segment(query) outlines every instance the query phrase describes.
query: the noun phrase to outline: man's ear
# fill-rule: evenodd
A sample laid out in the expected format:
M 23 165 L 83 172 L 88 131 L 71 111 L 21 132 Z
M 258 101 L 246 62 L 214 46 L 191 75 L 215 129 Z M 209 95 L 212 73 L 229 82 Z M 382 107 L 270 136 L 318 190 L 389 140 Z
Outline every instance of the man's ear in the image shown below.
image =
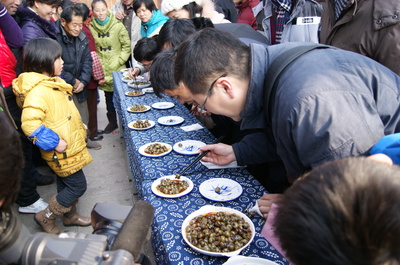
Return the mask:
M 216 84 L 218 87 L 218 88 L 222 89 L 223 93 L 226 93 L 230 98 L 234 98 L 235 93 L 234 88 L 232 84 L 229 79 L 230 78 L 224 77 L 222 77 L 217 80 Z
M 60 19 L 61 24 L 64 28 L 65 27 L 67 23 L 65 19 L 61 18 Z

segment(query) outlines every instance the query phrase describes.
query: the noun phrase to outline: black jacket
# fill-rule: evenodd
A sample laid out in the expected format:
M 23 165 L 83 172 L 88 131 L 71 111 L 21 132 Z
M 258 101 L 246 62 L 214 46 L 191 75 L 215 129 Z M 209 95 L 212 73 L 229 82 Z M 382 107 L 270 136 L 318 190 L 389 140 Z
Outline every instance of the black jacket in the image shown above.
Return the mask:
M 57 40 L 60 44 L 62 48 L 62 58 L 64 62 L 63 71 L 61 76 L 65 81 L 73 86 L 75 83 L 75 79 L 77 79 L 85 85 L 85 89 L 81 92 L 77 94 L 79 102 L 83 102 L 87 97 L 86 87 L 90 80 L 92 72 L 92 58 L 90 52 L 89 45 L 88 47 L 89 41 L 87 37 L 83 31 L 81 31 L 78 37 L 72 37 L 67 34 L 61 24 L 60 21 L 56 21 L 58 31 L 57 36 Z

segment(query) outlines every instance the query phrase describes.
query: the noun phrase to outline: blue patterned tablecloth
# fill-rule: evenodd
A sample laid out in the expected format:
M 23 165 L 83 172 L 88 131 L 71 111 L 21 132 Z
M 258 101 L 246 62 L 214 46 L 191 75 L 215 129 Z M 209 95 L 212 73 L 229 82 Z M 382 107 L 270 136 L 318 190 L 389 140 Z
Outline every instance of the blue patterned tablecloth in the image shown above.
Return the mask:
M 223 264 L 228 258 L 212 257 L 201 254 L 192 249 L 185 243 L 181 234 L 181 226 L 184 219 L 191 213 L 206 205 L 229 207 L 241 211 L 251 208 L 256 200 L 266 192 L 263 186 L 243 168 L 235 168 L 211 170 L 199 163 L 192 167 L 185 175 L 193 181 L 195 187 L 188 195 L 175 199 L 166 199 L 155 196 L 151 190 L 151 185 L 154 180 L 164 175 L 176 174 L 193 160 L 195 156 L 181 155 L 173 151 L 168 155 L 157 158 L 150 158 L 142 156 L 138 151 L 139 147 L 147 143 L 157 141 L 167 143 L 171 145 L 182 140 L 198 140 L 208 144 L 215 141 L 215 137 L 205 128 L 187 133 L 179 127 L 194 124 L 199 122 L 184 106 L 174 99 L 167 96 L 161 99 L 152 94 L 136 97 L 128 97 L 124 93 L 131 90 L 121 79 L 123 75 L 119 72 L 114 72 L 114 103 L 123 126 L 130 166 L 139 197 L 151 203 L 155 210 L 155 215 L 152 228 L 152 242 L 157 264 L 189 264 L 193 265 L 210 264 Z M 216 177 L 221 178 L 228 178 L 236 181 L 242 186 L 243 192 L 237 199 L 227 202 L 213 202 L 200 195 L 199 187 L 203 181 Z M 265 258 L 280 264 L 290 264 L 260 234 L 265 219 L 258 217 L 252 217 L 256 231 L 255 238 L 248 248 L 242 251 L 241 255 Z M 166 110 L 160 110 L 152 109 L 146 112 L 138 114 L 128 112 L 127 108 L 136 104 L 143 104 L 151 106 L 154 102 L 166 101 L 176 103 L 173 108 Z M 127 124 L 138 119 L 148 119 L 156 122 L 156 126 L 148 130 L 140 131 L 129 129 Z M 180 116 L 185 119 L 184 123 L 174 126 L 164 126 L 157 123 L 158 118 L 169 115 Z

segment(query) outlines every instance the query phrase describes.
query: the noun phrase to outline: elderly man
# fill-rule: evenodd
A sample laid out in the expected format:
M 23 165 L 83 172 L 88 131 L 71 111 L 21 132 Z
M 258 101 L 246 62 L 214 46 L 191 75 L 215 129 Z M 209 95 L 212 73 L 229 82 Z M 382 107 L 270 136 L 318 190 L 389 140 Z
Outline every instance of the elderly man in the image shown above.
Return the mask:
M 82 117 L 83 123 L 88 124 L 89 117 L 87 103 L 87 93 L 85 86 L 89 83 L 92 72 L 92 58 L 90 54 L 88 38 L 82 30 L 83 24 L 83 15 L 81 9 L 74 6 L 69 6 L 62 11 L 60 18 L 56 23 L 58 31 L 57 36 L 57 40 L 63 48 L 62 58 L 64 62 L 63 72 L 61 76 L 65 81 L 73 86 L 73 99 Z M 100 149 L 102 145 L 89 139 L 88 138 L 87 148 Z

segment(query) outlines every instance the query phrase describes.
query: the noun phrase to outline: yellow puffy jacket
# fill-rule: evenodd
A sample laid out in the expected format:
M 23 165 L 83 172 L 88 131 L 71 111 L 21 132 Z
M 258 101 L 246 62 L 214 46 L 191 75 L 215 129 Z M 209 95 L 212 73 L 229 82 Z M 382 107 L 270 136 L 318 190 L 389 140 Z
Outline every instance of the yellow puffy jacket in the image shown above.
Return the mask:
M 23 109 L 21 118 L 22 124 L 22 129 L 28 137 L 38 128 L 42 125 L 54 131 L 60 138 L 67 142 L 67 148 L 63 153 L 59 153 L 54 150 L 48 151 L 40 150 L 42 157 L 59 177 L 66 177 L 78 171 L 92 161 L 92 158 L 86 147 L 86 131 L 82 122 L 81 117 L 72 99 L 72 87 L 59 77 L 48 77 L 42 74 L 31 72 L 21 74 L 18 78 L 13 80 L 13 91 L 16 96 L 18 105 Z M 59 163 L 53 158 L 56 154 Z

